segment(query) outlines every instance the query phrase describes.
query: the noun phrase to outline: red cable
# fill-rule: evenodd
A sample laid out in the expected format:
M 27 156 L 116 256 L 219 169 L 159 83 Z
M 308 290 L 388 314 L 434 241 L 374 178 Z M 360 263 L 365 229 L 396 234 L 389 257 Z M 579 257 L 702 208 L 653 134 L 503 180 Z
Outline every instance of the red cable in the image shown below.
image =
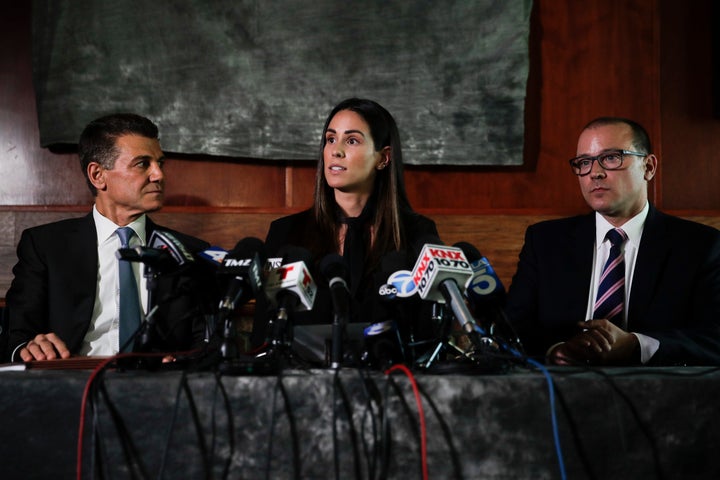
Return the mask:
M 77 480 L 82 480 L 82 461 L 83 439 L 84 427 L 87 401 L 91 386 L 99 373 L 105 369 L 108 365 L 122 358 L 137 357 L 141 357 L 146 358 L 159 356 L 164 357 L 173 354 L 163 353 L 124 353 L 110 357 L 98 364 L 93 370 L 85 386 L 81 401 L 77 449 L 76 466 Z M 174 355 L 179 356 L 195 353 L 198 351 L 195 350 L 187 352 L 179 352 Z
M 421 459 L 423 480 L 428 480 L 427 451 L 426 430 L 425 417 L 422 405 L 419 389 L 413 374 L 404 364 L 395 364 L 384 372 L 387 376 L 394 371 L 399 370 L 403 372 L 410 380 L 414 393 L 419 416 L 421 435 Z
M 76 468 L 77 476 L 77 480 L 82 480 L 82 460 L 83 438 L 84 424 L 86 409 L 87 399 L 91 385 L 98 374 L 110 363 L 116 360 L 121 356 L 119 355 L 110 357 L 96 366 L 93 370 L 85 386 L 81 402 L 77 450 Z
M 77 457 L 76 472 L 77 470 L 77 480 L 82 480 L 82 460 L 83 438 L 86 408 L 88 395 L 93 382 L 99 373 L 109 364 L 121 358 L 135 356 L 158 356 L 150 354 L 121 354 L 109 358 L 98 365 L 93 371 L 88 379 L 82 396 L 78 436 Z M 395 371 L 402 371 L 408 378 L 411 383 L 416 401 L 420 423 L 421 445 L 421 459 L 423 479 L 428 480 L 427 451 L 427 441 L 425 417 L 420 394 L 416 381 L 412 373 L 405 365 L 397 364 L 386 370 L 384 374 L 388 375 Z

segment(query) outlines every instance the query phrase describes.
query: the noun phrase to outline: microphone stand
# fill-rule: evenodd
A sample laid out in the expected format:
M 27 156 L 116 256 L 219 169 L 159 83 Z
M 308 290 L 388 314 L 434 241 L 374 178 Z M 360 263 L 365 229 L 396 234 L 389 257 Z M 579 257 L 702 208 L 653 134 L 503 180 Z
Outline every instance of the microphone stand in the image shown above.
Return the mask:
M 331 363 L 330 367 L 334 369 L 340 368 L 342 364 L 343 354 L 344 332 L 346 323 L 346 319 L 343 316 L 336 313 L 332 325 Z
M 155 334 L 155 315 L 158 308 L 155 300 L 158 282 L 159 271 L 148 264 L 144 264 L 144 276 L 146 280 L 147 300 L 148 312 L 131 338 L 134 342 L 133 353 L 140 353 L 149 352 L 151 349 L 151 343 Z M 136 358 L 132 357 L 118 362 L 119 366 L 132 369 L 148 368 L 156 366 L 154 359 L 144 358 Z M 129 339 L 126 344 L 121 346 L 121 351 L 123 351 L 131 340 Z
M 331 349 L 330 368 L 337 369 L 341 367 L 343 359 L 343 351 L 345 336 L 345 330 L 349 318 L 349 314 L 347 302 L 340 297 L 347 294 L 347 286 L 342 278 L 330 280 L 331 294 L 333 301 L 334 311 L 332 327 L 332 340 Z M 333 286 L 338 283 L 342 288 Z
M 230 362 L 238 357 L 238 352 L 236 342 L 236 331 L 234 319 L 232 317 L 233 309 L 228 310 L 221 310 L 219 318 L 222 324 L 222 339 L 220 347 L 221 358 L 223 362 Z
M 148 264 L 144 264 L 144 276 L 146 280 L 147 302 L 148 313 L 142 323 L 136 336 L 136 346 L 134 350 L 137 352 L 145 352 L 150 350 L 150 346 L 155 333 L 155 324 L 154 315 L 156 308 L 156 295 L 158 284 L 159 271 L 155 268 Z
M 226 306 L 224 305 L 220 310 L 218 314 L 218 321 L 222 326 L 222 336 L 220 340 L 219 353 L 219 360 L 216 356 L 214 363 L 218 371 L 223 375 L 261 375 L 276 374 L 278 370 L 278 365 L 274 358 L 255 357 L 240 353 L 237 343 L 237 332 L 235 320 L 233 317 L 235 306 L 235 301 Z
M 433 363 L 437 360 L 441 353 L 449 349 L 448 339 L 450 335 L 450 330 L 452 317 L 448 313 L 446 306 L 438 302 L 432 302 L 432 314 L 431 319 L 438 327 L 438 331 L 437 340 L 428 340 L 417 342 L 413 342 L 409 345 L 414 351 L 417 346 L 436 341 L 435 347 L 427 352 L 421 357 L 417 359 L 416 363 L 424 368 L 430 368 Z

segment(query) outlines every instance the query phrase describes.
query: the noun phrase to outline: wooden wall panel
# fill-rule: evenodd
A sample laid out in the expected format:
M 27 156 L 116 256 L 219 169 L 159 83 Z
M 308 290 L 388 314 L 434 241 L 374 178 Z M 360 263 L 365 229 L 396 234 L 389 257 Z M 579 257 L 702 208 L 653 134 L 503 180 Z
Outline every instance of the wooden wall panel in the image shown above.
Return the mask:
M 525 167 L 508 169 L 407 167 L 406 183 L 415 208 L 476 209 L 585 209 L 574 179 L 567 169 L 566 159 L 574 153 L 576 137 L 582 125 L 592 117 L 606 114 L 631 116 L 645 124 L 654 138 L 662 162 L 653 199 L 661 208 L 720 210 L 720 189 L 716 188 L 720 174 L 720 121 L 711 117 L 710 42 L 712 0 L 699 0 L 691 6 L 669 0 L 658 3 L 639 0 L 547 1 L 535 1 L 531 39 L 532 65 L 528 92 Z M 55 153 L 39 148 L 31 74 L 30 47 L 30 4 L 19 2 L 7 6 L 1 21 L 0 64 L 0 205 L 88 205 L 92 200 L 79 173 L 75 154 Z M 309 163 L 276 162 L 270 165 L 246 159 L 170 155 L 167 205 L 297 209 L 310 204 L 315 167 Z
M 574 154 L 576 138 L 582 125 L 592 117 L 604 114 L 628 115 L 644 122 L 654 135 L 659 132 L 658 107 L 658 35 L 656 2 L 643 0 L 593 0 L 585 2 L 570 0 L 537 0 L 532 14 L 531 61 L 526 125 L 525 168 L 458 168 L 408 167 L 406 181 L 411 200 L 417 208 L 466 208 L 482 210 L 495 209 L 560 208 L 585 209 L 576 185 L 565 160 Z M 0 170 L 3 186 L 0 196 L 0 205 L 83 205 L 91 202 L 77 171 L 73 154 L 53 154 L 37 147 L 37 133 L 30 65 L 30 4 L 17 1 L 3 16 L 1 65 L 10 81 L 3 83 L 0 99 L 4 113 L 8 107 L 15 114 L 0 118 L 0 140 L 15 149 L 11 159 L 6 148 Z M 280 208 L 294 209 L 310 204 L 314 167 L 306 163 L 262 163 L 246 159 L 176 156 L 168 155 L 179 162 L 168 165 L 170 205 L 189 206 Z
M 671 27 L 662 29 L 661 53 L 662 77 L 661 75 L 663 157 L 661 161 L 663 203 L 666 208 L 720 210 L 720 118 L 713 117 L 712 54 L 712 30 L 720 28 L 720 15 L 712 16 L 713 0 L 696 0 L 692 2 L 693 9 L 686 8 L 684 3 L 671 0 L 662 0 L 662 18 L 672 19 Z M 720 52 L 715 52 L 720 60 Z
M 165 164 L 166 190 L 166 200 L 165 205 L 190 207 L 209 206 L 221 208 L 228 207 L 255 207 L 262 208 L 283 206 L 285 197 L 285 168 L 281 165 L 261 165 L 256 162 L 219 160 L 211 158 L 190 159 L 184 156 L 177 157 L 167 153 L 168 160 Z
M 662 162 L 650 196 L 661 209 L 683 211 L 685 216 L 699 216 L 715 226 L 720 215 L 720 120 L 711 118 L 710 47 L 712 0 L 681 2 L 670 0 L 535 0 L 531 22 L 531 63 L 526 110 L 525 166 L 516 168 L 470 168 L 406 167 L 406 184 L 413 207 L 437 219 L 449 243 L 474 240 L 498 265 L 503 280 L 508 280 L 526 221 L 581 212 L 587 210 L 566 161 L 575 153 L 576 138 L 586 121 L 601 114 L 634 117 L 648 128 Z M 0 236 L 0 279 L 8 280 L 14 259 L 14 246 L 22 227 L 47 219 L 85 213 L 92 202 L 73 153 L 53 153 L 39 147 L 30 57 L 31 2 L 9 2 L 0 18 Z M 242 236 L 263 236 L 271 219 L 307 207 L 311 204 L 315 171 L 313 162 L 276 162 L 272 164 L 246 159 L 168 154 L 168 205 L 157 219 L 230 249 Z
M 481 215 L 456 213 L 423 212 L 436 222 L 442 241 L 449 246 L 463 240 L 476 246 L 490 261 L 504 285 L 508 287 L 515 270 L 519 253 L 522 246 L 525 230 L 531 223 L 564 216 L 564 213 L 511 215 L 495 214 L 490 213 Z M 152 215 L 153 219 L 161 225 L 203 238 L 212 244 L 228 250 L 232 249 L 241 238 L 250 237 L 264 239 L 271 221 L 278 216 L 277 212 L 246 211 L 242 210 L 214 212 L 199 208 L 193 212 L 171 207 Z M 15 246 L 24 228 L 66 218 L 85 215 L 88 211 L 74 210 L 45 212 L 34 210 L 4 210 L 0 208 L 0 301 L 12 282 L 11 268 L 16 263 Z M 718 228 L 720 224 L 720 216 L 697 216 L 685 213 L 684 217 Z
M 75 156 L 66 154 L 54 154 L 39 147 L 39 136 L 35 109 L 36 105 L 32 83 L 30 21 L 31 2 L 4 2 L 0 19 L 0 205 L 62 205 L 87 204 L 91 197 L 80 174 L 79 164 Z

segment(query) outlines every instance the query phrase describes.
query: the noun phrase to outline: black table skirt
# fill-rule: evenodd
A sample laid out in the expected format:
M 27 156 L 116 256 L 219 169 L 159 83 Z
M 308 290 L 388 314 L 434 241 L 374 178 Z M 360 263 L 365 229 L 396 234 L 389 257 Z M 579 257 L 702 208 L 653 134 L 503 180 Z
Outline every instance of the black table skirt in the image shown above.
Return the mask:
M 280 376 L 218 376 L 212 373 L 109 371 L 95 379 L 86 408 L 81 465 L 82 478 L 229 478 L 233 479 L 422 478 L 421 421 L 410 378 L 400 371 L 387 375 L 343 369 L 337 374 L 331 370 L 289 371 Z M 551 368 L 562 463 L 569 479 L 720 479 L 720 372 L 711 368 L 685 367 L 585 370 L 570 368 Z M 519 370 L 499 375 L 415 374 L 423 412 L 428 474 L 431 479 L 561 479 L 560 458 L 554 436 L 547 378 L 537 371 Z M 90 371 L 29 370 L 0 372 L 0 416 L 4 438 L 0 450 L 0 478 L 76 478 L 79 426 L 83 394 L 90 377 Z

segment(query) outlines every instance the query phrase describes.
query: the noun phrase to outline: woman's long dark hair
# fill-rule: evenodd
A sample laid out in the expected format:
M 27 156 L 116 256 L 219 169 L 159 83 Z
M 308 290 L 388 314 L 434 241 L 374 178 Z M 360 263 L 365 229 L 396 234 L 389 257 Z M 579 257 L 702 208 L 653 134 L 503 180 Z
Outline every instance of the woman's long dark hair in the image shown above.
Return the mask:
M 327 184 L 324 174 L 324 150 L 326 142 L 325 135 L 330 122 L 337 113 L 344 110 L 352 111 L 360 115 L 369 126 L 375 149 L 377 153 L 386 147 L 391 147 L 391 159 L 388 168 L 377 170 L 370 201 L 376 209 L 371 215 L 374 234 L 374 240 L 368 251 L 371 265 L 378 261 L 381 256 L 388 251 L 399 250 L 406 246 L 400 214 L 412 212 L 405 188 L 403 173 L 402 151 L 398 129 L 395 120 L 387 110 L 376 102 L 367 99 L 349 98 L 336 105 L 328 116 L 322 131 L 319 158 L 316 173 L 313 210 L 315 220 L 320 231 L 318 237 L 323 243 L 321 249 L 327 252 L 339 252 L 338 238 L 340 226 L 339 215 L 332 188 Z

